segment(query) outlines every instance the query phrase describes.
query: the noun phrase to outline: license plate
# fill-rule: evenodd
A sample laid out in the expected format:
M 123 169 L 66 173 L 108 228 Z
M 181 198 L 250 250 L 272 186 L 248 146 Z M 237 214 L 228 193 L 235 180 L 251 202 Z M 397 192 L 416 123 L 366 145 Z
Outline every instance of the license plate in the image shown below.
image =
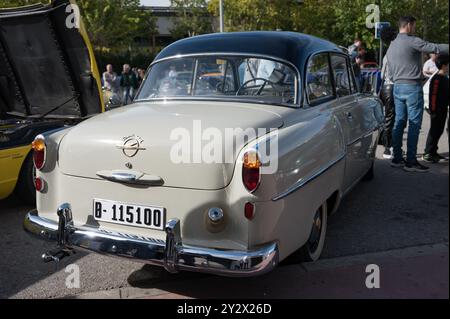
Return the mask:
M 94 199 L 93 208 L 93 215 L 95 220 L 117 224 L 139 227 L 157 230 L 164 230 L 166 219 L 166 212 L 164 208 L 131 204 L 99 199 Z

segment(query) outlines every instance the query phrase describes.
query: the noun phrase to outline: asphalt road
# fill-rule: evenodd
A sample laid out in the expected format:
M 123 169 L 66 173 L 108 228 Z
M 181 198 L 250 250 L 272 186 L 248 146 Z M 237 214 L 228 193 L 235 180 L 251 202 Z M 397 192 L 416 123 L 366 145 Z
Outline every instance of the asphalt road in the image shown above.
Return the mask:
M 449 221 L 449 162 L 433 165 L 430 174 L 413 174 L 389 167 L 389 162 L 382 160 L 380 147 L 376 164 L 376 177 L 374 181 L 360 183 L 352 193 L 345 198 L 337 214 L 330 218 L 327 241 L 323 258 L 328 259 L 430 244 L 448 243 Z M 78 253 L 74 258 L 63 260 L 57 269 L 52 264 L 43 264 L 40 259 L 41 253 L 51 248 L 46 243 L 34 240 L 26 235 L 22 229 L 22 222 L 25 215 L 31 208 L 24 205 L 13 198 L 0 202 L 0 298 L 54 298 L 71 296 L 84 293 L 128 287 L 150 288 L 156 284 L 180 281 L 190 281 L 197 278 L 205 279 L 205 275 L 186 273 L 171 276 L 161 269 L 124 260 L 101 256 L 94 254 Z M 80 267 L 81 281 L 81 289 L 68 289 L 65 284 L 66 278 L 65 267 L 73 262 Z M 423 150 L 423 145 L 428 127 L 428 118 L 426 116 L 419 146 L 419 151 Z M 449 149 L 447 135 L 444 135 L 440 147 L 441 153 L 448 155 Z M 428 268 L 433 272 L 433 263 Z

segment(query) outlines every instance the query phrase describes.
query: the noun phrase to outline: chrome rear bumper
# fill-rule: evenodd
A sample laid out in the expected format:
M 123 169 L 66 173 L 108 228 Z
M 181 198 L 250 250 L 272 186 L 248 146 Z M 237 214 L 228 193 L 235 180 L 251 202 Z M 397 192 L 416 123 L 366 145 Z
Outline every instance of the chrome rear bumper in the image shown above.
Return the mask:
M 271 271 L 277 266 L 279 260 L 278 243 L 272 243 L 251 251 L 230 251 L 183 245 L 180 233 L 180 220 L 170 220 L 166 226 L 166 241 L 113 232 L 86 226 L 79 228 L 74 227 L 71 214 L 70 205 L 64 204 L 58 209 L 59 223 L 40 217 L 36 210 L 28 213 L 24 221 L 24 229 L 29 233 L 42 239 L 57 242 L 59 248 L 58 253 L 47 253 L 43 255 L 44 261 L 58 260 L 66 256 L 66 252 L 79 248 L 103 254 L 128 258 L 150 264 L 164 267 L 167 271 L 174 273 L 183 270 L 233 277 L 246 277 L 262 275 Z

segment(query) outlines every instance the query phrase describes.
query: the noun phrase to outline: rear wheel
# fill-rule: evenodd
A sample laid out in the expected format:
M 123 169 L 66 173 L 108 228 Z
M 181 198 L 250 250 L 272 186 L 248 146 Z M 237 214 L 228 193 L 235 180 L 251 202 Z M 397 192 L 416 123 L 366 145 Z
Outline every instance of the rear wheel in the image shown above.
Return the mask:
M 314 216 L 312 226 L 311 232 L 308 240 L 306 244 L 300 249 L 299 254 L 300 260 L 303 262 L 311 262 L 319 260 L 322 253 L 325 242 L 327 229 L 327 221 L 328 215 L 327 206 L 325 203 L 322 207 L 317 210 Z
M 25 160 L 22 167 L 19 177 L 18 183 L 16 189 L 16 196 L 20 199 L 25 203 L 31 205 L 36 205 L 36 191 L 35 187 L 34 182 L 36 175 L 36 173 L 32 157 L 31 151 Z

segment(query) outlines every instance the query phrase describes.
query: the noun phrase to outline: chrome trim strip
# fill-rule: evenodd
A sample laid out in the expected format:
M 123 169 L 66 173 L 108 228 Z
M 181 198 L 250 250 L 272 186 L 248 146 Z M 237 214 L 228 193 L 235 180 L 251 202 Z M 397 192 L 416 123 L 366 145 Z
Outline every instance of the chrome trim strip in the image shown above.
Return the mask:
M 183 245 L 181 241 L 180 228 L 180 222 L 175 219 L 168 222 L 166 226 L 166 241 L 144 238 L 139 236 L 127 235 L 108 231 L 104 231 L 97 228 L 85 226 L 79 228 L 66 224 L 64 235 L 67 244 L 59 249 L 69 249 L 78 248 L 103 254 L 119 257 L 123 257 L 162 267 L 171 272 L 176 272 L 180 270 L 184 270 L 233 277 L 249 277 L 262 275 L 271 271 L 278 265 L 279 259 L 278 243 L 274 242 L 248 251 L 233 251 Z M 41 239 L 57 242 L 60 232 L 57 222 L 40 217 L 36 209 L 27 214 L 23 224 L 25 231 Z
M 146 81 L 151 69 L 155 64 L 169 60 L 179 59 L 180 58 L 199 57 L 218 56 L 245 57 L 260 58 L 275 61 L 286 64 L 292 68 L 297 74 L 295 81 L 295 100 L 291 107 L 300 107 L 301 93 L 300 89 L 302 81 L 301 80 L 301 74 L 298 68 L 291 62 L 287 60 L 273 56 L 255 53 L 253 54 L 249 53 L 227 52 L 208 52 L 206 53 L 202 53 L 182 54 L 166 57 L 161 59 L 155 60 L 150 64 L 143 82 Z M 152 101 L 152 99 L 136 100 L 134 102 Z M 143 86 L 142 84 L 141 87 L 135 96 L 138 96 Z
M 179 101 L 185 101 L 192 102 L 190 101 L 201 102 L 220 102 L 237 103 L 252 104 L 277 106 L 281 107 L 285 107 L 293 109 L 301 108 L 297 105 L 294 105 L 269 102 L 264 101 L 252 100 L 247 100 L 227 98 L 212 97 L 208 98 L 195 96 L 194 97 L 188 96 L 186 97 L 173 97 L 159 98 L 145 99 L 137 100 L 133 101 L 133 104 L 142 103 L 168 102 Z
M 275 202 L 283 199 L 288 196 L 302 188 L 306 186 L 311 182 L 322 175 L 334 166 L 344 159 L 346 155 L 344 154 L 337 159 L 330 163 L 328 166 L 321 169 L 317 172 L 311 176 L 305 179 L 300 180 L 288 189 L 280 194 L 276 196 L 271 200 Z
M 347 145 L 347 146 L 351 146 L 355 144 L 361 140 L 366 138 L 372 135 L 376 132 L 380 130 L 383 127 L 376 127 L 374 130 L 368 133 L 367 133 L 361 137 L 359 137 L 354 140 Z

